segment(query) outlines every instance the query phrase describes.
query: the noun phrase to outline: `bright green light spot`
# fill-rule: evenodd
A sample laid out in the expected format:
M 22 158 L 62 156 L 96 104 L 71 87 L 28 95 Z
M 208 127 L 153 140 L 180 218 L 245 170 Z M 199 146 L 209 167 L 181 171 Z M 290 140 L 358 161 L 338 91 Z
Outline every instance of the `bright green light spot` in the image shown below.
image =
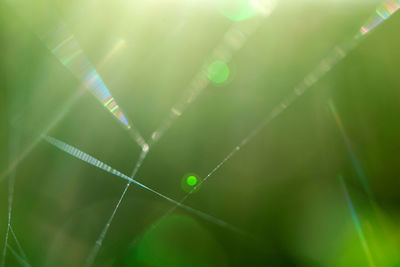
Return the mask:
M 219 84 L 224 82 L 228 79 L 230 72 L 228 67 L 227 64 L 221 61 L 213 61 L 209 66 L 207 71 L 209 79 L 213 82 Z
M 196 185 L 197 181 L 197 178 L 194 176 L 190 176 L 188 177 L 187 178 L 187 183 L 189 186 L 193 186 Z
M 198 182 L 199 177 L 197 174 L 193 173 L 188 173 L 182 177 L 181 182 L 181 186 L 184 191 L 188 193 L 192 193 L 196 192 L 200 189 L 200 185 Z

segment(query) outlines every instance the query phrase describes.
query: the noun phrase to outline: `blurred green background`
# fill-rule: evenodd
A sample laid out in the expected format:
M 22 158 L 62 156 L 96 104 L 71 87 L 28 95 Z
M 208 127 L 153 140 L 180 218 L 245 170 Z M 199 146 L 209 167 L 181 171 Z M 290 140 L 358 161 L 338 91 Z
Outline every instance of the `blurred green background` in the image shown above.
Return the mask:
M 250 238 L 220 227 L 181 209 L 166 217 L 162 217 L 173 204 L 132 184 L 118 211 L 93 266 L 365 266 L 369 264 L 338 177 L 343 177 L 376 266 L 400 266 L 400 201 L 398 171 L 400 156 L 400 129 L 398 119 L 400 98 L 398 64 L 400 60 L 400 14 L 394 14 L 324 77 L 265 128 L 222 167 L 187 200 L 186 204 L 247 231 L 257 238 Z M 74 34 L 90 61 L 97 66 L 121 39 L 124 45 L 98 71 L 125 113 L 146 138 L 158 127 L 224 34 L 235 23 L 245 23 L 252 19 L 235 22 L 224 16 L 216 2 L 204 0 L 156 0 L 138 1 L 124 0 L 36 1 L 20 0 L 18 4 L 29 10 L 34 16 L 24 17 L 13 1 L 0 3 L 1 60 L 0 69 L 0 173 L 16 158 L 9 152 L 16 146 L 18 155 L 37 138 L 69 97 L 79 89 L 80 83 L 53 55 L 35 33 L 35 21 L 54 16 L 62 19 Z M 185 194 L 180 182 L 189 172 L 204 177 L 305 77 L 336 44 L 352 37 L 374 11 L 379 1 L 280 0 L 269 17 L 265 18 L 228 65 L 231 74 L 226 84 L 210 84 L 176 121 L 149 153 L 137 176 L 138 181 L 179 201 Z M 32 266 L 82 266 L 124 189 L 126 182 L 72 157 L 41 140 L 16 169 L 12 226 Z M 91 94 L 87 93 L 70 108 L 67 114 L 48 134 L 80 149 L 129 175 L 141 151 L 120 125 Z M 328 104 L 330 100 L 334 103 L 356 156 L 370 186 L 372 195 L 366 194 L 344 140 Z M 2 249 L 7 226 L 8 186 L 6 177 L 0 181 L 0 240 Z M 5 266 L 19 266 L 16 258 L 8 251 Z M 15 241 L 10 237 L 10 245 L 15 247 Z

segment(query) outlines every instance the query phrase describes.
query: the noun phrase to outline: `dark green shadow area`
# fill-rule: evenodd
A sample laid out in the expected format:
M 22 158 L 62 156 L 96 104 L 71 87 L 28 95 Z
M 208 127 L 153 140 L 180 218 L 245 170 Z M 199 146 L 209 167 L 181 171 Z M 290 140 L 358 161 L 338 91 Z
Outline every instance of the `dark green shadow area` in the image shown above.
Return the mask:
M 128 250 L 125 260 L 126 266 L 161 266 L 165 267 L 170 266 L 228 266 L 224 252 L 218 243 L 209 232 L 193 219 L 189 217 L 180 215 L 174 215 L 172 216 L 163 218 L 157 222 L 156 227 L 151 227 L 146 231 L 141 239 L 136 246 Z

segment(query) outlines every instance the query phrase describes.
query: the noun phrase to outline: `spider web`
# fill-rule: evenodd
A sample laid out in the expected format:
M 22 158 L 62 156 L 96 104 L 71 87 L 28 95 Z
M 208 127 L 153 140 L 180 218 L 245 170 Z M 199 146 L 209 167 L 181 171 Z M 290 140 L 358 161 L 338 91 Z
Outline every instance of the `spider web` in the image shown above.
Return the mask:
M 336 46 L 320 63 L 312 72 L 305 76 L 305 78 L 272 110 L 264 120 L 260 123 L 235 146 L 228 155 L 223 158 L 211 171 L 200 180 L 199 184 L 188 193 L 179 201 L 174 202 L 175 206 L 168 211 L 167 215 L 171 213 L 176 206 L 182 206 L 184 201 L 217 171 L 221 167 L 245 146 L 250 141 L 269 123 L 290 106 L 309 88 L 317 82 L 359 44 L 360 41 L 372 30 L 398 9 L 385 9 L 387 15 L 383 14 L 374 15 L 362 26 L 360 31 L 352 38 Z M 166 120 L 152 134 L 148 142 L 149 146 L 144 145 L 143 142 L 138 142 L 142 149 L 131 175 L 130 178 L 134 179 L 149 152 L 152 151 L 152 147 L 172 124 L 186 109 L 193 101 L 196 96 L 208 85 L 207 74 L 203 67 L 191 83 L 182 100 L 173 106 Z M 87 260 L 86 265 L 92 265 L 101 246 L 116 213 L 125 196 L 130 185 L 135 180 L 129 180 L 119 200 L 100 235 Z M 18 261 L 24 265 L 30 265 L 14 232 L 9 223 L 7 233 L 11 231 L 17 245 L 19 252 L 8 246 L 7 240 L 4 247 L 9 247 L 10 252 L 15 255 Z M 9 215 L 11 218 L 13 192 L 14 184 L 13 179 L 15 170 L 20 160 L 11 162 L 9 170 L 5 173 L 10 177 L 10 187 L 9 192 L 10 202 Z M 61 111 L 45 130 L 46 134 L 64 115 L 76 100 L 77 96 L 75 94 L 64 106 Z M 216 46 L 215 52 L 209 57 L 211 61 L 216 59 L 222 54 L 222 60 L 229 62 L 231 56 L 226 57 L 226 54 L 232 54 L 232 50 L 228 53 L 221 52 L 223 46 Z M 238 30 L 239 26 L 235 25 L 224 34 L 229 37 L 230 33 L 243 33 L 244 29 Z M 28 155 L 31 150 L 38 142 L 34 141 L 18 159 L 23 159 L 24 155 Z M 250 35 L 258 25 L 258 21 L 253 25 L 249 26 L 245 24 L 248 31 L 245 35 Z M 50 143 L 55 144 L 60 141 L 46 137 Z M 99 161 L 91 164 L 101 168 L 103 163 Z M 385 1 L 384 7 L 389 4 L 396 4 L 396 2 L 390 1 Z M 17 149 L 14 148 L 9 154 L 13 155 Z M 239 42 L 236 49 L 240 48 L 243 44 Z M 222 227 L 228 227 L 227 223 L 223 223 Z M 207 66 L 210 61 L 206 61 L 205 66 Z M 72 155 L 77 156 L 77 153 L 71 153 Z M 70 146 L 69 149 L 76 149 Z M 133 135 L 137 138 L 137 133 Z M 113 167 L 107 166 L 107 169 Z M 122 175 L 126 178 L 129 176 Z M 16 158 L 12 156 L 9 158 Z

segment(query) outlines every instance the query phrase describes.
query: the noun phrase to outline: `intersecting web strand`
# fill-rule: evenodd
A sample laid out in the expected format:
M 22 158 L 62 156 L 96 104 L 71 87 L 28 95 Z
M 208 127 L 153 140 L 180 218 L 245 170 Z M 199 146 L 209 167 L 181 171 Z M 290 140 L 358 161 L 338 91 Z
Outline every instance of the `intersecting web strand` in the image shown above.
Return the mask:
M 10 231 L 15 241 L 15 242 L 20 254 L 25 261 L 30 265 L 29 262 L 28 258 L 21 245 L 11 225 L 10 227 Z
M 17 237 L 11 225 L 11 224 L 10 220 L 7 228 L 5 245 L 4 249 L 6 250 L 8 247 L 14 256 L 18 257 L 18 262 L 19 260 L 21 264 L 28 266 L 30 266 L 29 261 Z M 14 239 L 20 254 L 16 253 L 10 246 L 8 242 L 8 238 L 10 232 Z M 3 251 L 3 259 L 2 266 L 5 266 L 6 252 Z
M 249 142 L 269 123 L 278 116 L 309 88 L 317 82 L 337 64 L 352 50 L 354 49 L 365 36 L 396 12 L 400 7 L 400 0 L 390 0 L 388 1 L 383 1 L 382 4 L 377 7 L 375 14 L 371 16 L 352 39 L 345 42 L 341 45 L 336 46 L 326 57 L 321 60 L 319 65 L 303 79 L 285 99 L 268 114 L 266 118 L 243 139 L 227 156 L 202 179 L 183 197 L 179 203 L 182 203 L 205 182 L 221 167 L 239 151 L 244 146 Z M 165 213 L 162 217 L 168 216 L 170 214 L 175 210 L 177 206 L 174 206 Z M 152 225 L 153 229 L 156 225 L 155 223 Z
M 1 266 L 5 266 L 6 259 L 7 253 L 7 248 L 9 240 L 9 233 L 11 232 L 12 236 L 13 236 L 19 250 L 26 262 L 28 262 L 27 258 L 11 226 L 13 205 L 14 193 L 15 189 L 16 169 L 13 169 L 9 175 L 8 184 L 8 208 L 7 225 L 5 238 Z M 19 146 L 21 135 L 20 123 L 19 122 L 18 127 L 11 125 L 13 121 L 9 121 L 10 125 L 10 130 L 9 132 L 11 140 L 9 143 L 9 156 L 10 166 L 12 160 L 17 154 Z M 14 104 L 14 105 L 10 105 L 14 108 L 15 100 L 10 97 L 9 102 Z M 11 109 L 10 114 L 15 114 Z M 17 113 L 16 117 L 22 113 L 20 110 L 21 113 Z
M 9 196 L 8 221 L 5 239 L 5 243 L 3 253 L 2 262 L 1 266 L 5 266 L 5 262 L 7 250 L 7 242 L 8 242 L 10 227 L 12 231 L 11 224 L 12 203 L 14 193 L 15 175 L 17 165 L 30 153 L 39 142 L 41 140 L 41 136 L 39 136 L 17 157 L 12 156 L 9 158 L 15 158 L 13 162 L 11 162 L 9 167 L 6 171 L 0 178 L 0 180 L 4 177 L 9 177 Z M 51 130 L 58 122 L 62 120 L 72 107 L 86 91 L 87 87 L 82 87 L 75 93 L 63 104 L 61 109 L 44 129 L 41 134 L 45 134 Z M 119 40 L 115 46 L 111 50 L 98 64 L 98 68 L 101 68 L 105 66 L 124 44 L 124 40 Z M 12 232 L 15 239 L 17 243 L 20 253 L 24 254 L 22 248 L 19 243 L 14 233 Z M 15 140 L 16 138 L 17 134 L 11 134 Z M 27 255 L 23 255 L 23 256 L 28 263 Z M 9 153 L 16 154 L 17 149 L 14 148 L 15 151 Z
M 267 16 L 272 12 L 274 5 L 259 6 L 260 16 L 251 21 L 251 23 L 242 28 L 240 23 L 234 23 L 225 33 L 221 42 L 216 46 L 207 60 L 203 64 L 201 69 L 194 77 L 189 86 L 186 90 L 181 100 L 171 108 L 170 112 L 167 117 L 161 124 L 152 134 L 147 146 L 144 146 L 130 178 L 134 179 L 137 172 L 141 166 L 149 151 L 152 146 L 159 141 L 163 134 L 170 128 L 172 124 L 188 107 L 201 92 L 201 91 L 207 87 L 210 81 L 207 75 L 206 67 L 213 61 L 218 60 L 227 63 L 232 59 L 233 53 L 241 48 L 248 37 L 257 29 L 260 24 L 262 19 Z M 98 252 L 100 249 L 114 217 L 128 190 L 131 182 L 129 180 L 104 227 L 100 234 L 85 263 L 85 266 L 91 266 L 94 262 Z M 273 3 L 273 0 L 265 2 L 268 3 Z
M 65 24 L 60 25 L 56 23 L 53 29 L 50 33 L 43 35 L 37 32 L 41 39 L 47 47 L 67 69 L 68 69 L 84 84 L 83 88 L 66 103 L 65 108 L 61 110 L 60 114 L 56 117 L 44 131 L 46 133 L 64 116 L 68 110 L 80 97 L 88 88 L 96 98 L 103 102 L 104 107 L 108 109 L 129 131 L 130 135 L 143 150 L 146 150 L 147 145 L 137 129 L 130 124 L 125 116 L 108 90 L 98 73 L 91 64 L 88 59 L 84 54 L 73 34 L 69 32 Z M 4 177 L 15 171 L 16 167 L 21 160 L 29 154 L 36 145 L 40 139 L 36 139 L 23 153 L 20 157 L 16 159 L 4 176 Z M 7 248 L 8 234 L 10 228 L 11 210 L 9 207 L 8 223 L 4 250 L 3 253 L 3 265 L 4 267 Z M 12 189 L 9 194 L 9 200 L 13 198 L 13 186 L 14 174 L 11 174 L 10 185 Z M 107 55 L 103 62 L 112 57 Z M 12 201 L 9 201 L 11 206 Z
M 9 236 L 11 225 L 12 205 L 14 193 L 15 175 L 15 171 L 14 171 L 9 175 L 9 179 L 8 196 L 8 208 L 7 225 L 5 239 L 3 251 L 2 258 L 1 266 L 5 267 L 5 262 L 7 254 L 7 248 Z
M 19 263 L 23 266 L 30 267 L 31 265 L 19 255 L 18 254 L 8 243 L 7 246 L 7 247 L 10 251 L 15 257 Z
M 106 172 L 112 174 L 137 185 L 142 188 L 153 193 L 166 200 L 204 219 L 220 226 L 245 235 L 250 235 L 242 230 L 234 226 L 229 224 L 222 220 L 186 205 L 182 204 L 175 200 L 145 185 L 115 169 L 105 163 L 82 151 L 77 148 L 55 138 L 48 136 L 43 136 L 44 140 L 66 153 L 70 154 L 76 158 L 81 160 Z
M 108 109 L 125 127 L 129 131 L 130 135 L 142 149 L 147 154 L 148 146 L 137 129 L 130 124 L 103 82 L 100 76 L 84 54 L 73 34 L 69 32 L 66 24 L 56 24 L 50 33 L 42 34 L 36 31 L 41 40 L 63 65 L 73 73 L 83 84 L 83 88 L 76 93 L 65 105 L 65 106 L 52 122 L 45 128 L 44 133 L 46 133 L 59 121 L 63 118 L 69 109 L 83 94 L 88 88 L 97 99 L 103 102 L 104 107 Z M 28 155 L 36 145 L 40 139 L 40 137 L 32 142 L 22 154 L 11 164 L 9 170 L 1 177 L 5 177 L 11 173 L 15 172 L 16 167 L 20 161 Z M 8 234 L 10 228 L 11 212 L 9 208 L 9 218 L 3 255 L 3 265 L 4 267 L 7 248 Z M 104 59 L 100 65 L 104 65 L 105 61 L 109 60 L 116 51 L 114 48 Z M 144 158 L 142 156 L 137 165 L 136 172 Z M 9 198 L 12 200 L 13 194 L 13 188 L 14 184 L 12 182 L 12 193 L 9 193 Z M 121 47 L 121 42 L 119 42 L 117 47 Z M 11 185 L 12 178 L 9 183 Z M 12 201 L 9 202 L 11 206 Z M 127 185 L 125 193 L 128 187 Z
M 131 184 L 131 180 L 130 182 L 129 180 L 125 187 L 123 192 L 114 208 L 112 213 L 102 231 L 100 235 L 90 253 L 87 259 L 86 258 L 85 266 L 91 266 L 93 263 L 102 245 L 104 239 L 112 222 L 115 215 L 128 190 Z M 135 178 L 136 174 L 143 162 L 147 154 L 148 150 L 144 151 L 145 150 L 142 150 L 138 160 L 134 169 L 130 177 L 133 179 Z
M 10 158 L 15 158 L 15 160 L 8 165 L 10 165 L 5 174 L 0 177 L 0 179 L 4 177 L 9 177 L 9 195 L 8 199 L 9 204 L 8 211 L 8 221 L 3 252 L 2 262 L 1 266 L 4 266 L 6 257 L 7 249 L 7 245 L 11 223 L 12 205 L 14 193 L 14 189 L 16 168 L 19 162 L 21 162 L 33 149 L 37 145 L 40 140 L 40 136 L 32 142 L 18 157 L 14 157 L 14 154 L 16 154 L 17 148 L 14 147 L 10 153 L 13 154 Z M 48 125 L 44 130 L 43 133 L 47 133 L 51 129 L 66 115 L 71 108 L 73 104 L 77 102 L 87 89 L 89 85 L 85 85 L 81 88 L 69 98 L 55 117 Z M 122 45 L 121 39 L 106 56 L 102 59 L 98 65 L 99 68 L 103 67 L 112 57 Z M 10 134 L 16 140 L 16 134 Z M 55 48 L 60 49 L 61 46 L 59 45 Z M 70 37 L 69 40 L 73 40 Z M 26 255 L 25 257 L 26 261 L 27 261 Z

